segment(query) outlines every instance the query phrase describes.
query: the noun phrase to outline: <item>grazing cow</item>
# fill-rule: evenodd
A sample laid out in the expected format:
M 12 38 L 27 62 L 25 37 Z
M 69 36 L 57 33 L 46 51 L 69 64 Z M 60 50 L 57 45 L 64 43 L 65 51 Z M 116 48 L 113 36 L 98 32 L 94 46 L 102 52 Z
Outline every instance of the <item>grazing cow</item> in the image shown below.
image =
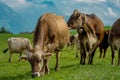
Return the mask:
M 108 35 L 110 31 L 111 30 L 108 30 L 104 31 L 104 38 L 100 45 L 99 44 L 100 54 L 99 58 L 101 58 L 102 57 L 102 53 L 103 54 L 103 58 L 105 58 L 105 55 L 107 50 L 109 46 L 108 39 Z M 103 52 L 104 50 L 104 54 Z
M 12 54 L 15 53 L 20 53 L 20 58 L 22 54 L 22 53 L 27 54 L 32 48 L 32 47 L 30 42 L 31 41 L 26 38 L 22 38 L 16 37 L 17 38 L 13 37 L 11 38 L 9 38 L 8 41 L 8 48 L 6 49 L 2 52 L 4 53 L 8 51 L 7 50 L 9 49 L 9 62 L 11 62 Z M 19 60 L 20 62 L 20 59 Z
M 42 15 L 38 21 L 36 28 L 35 27 L 33 38 L 34 38 L 33 43 L 33 49 L 30 54 L 25 56 L 22 58 L 27 58 L 30 64 L 31 64 L 32 70 L 32 76 L 33 78 L 37 76 L 43 75 L 45 73 L 49 73 L 49 70 L 50 72 L 48 65 L 49 57 L 54 51 L 56 54 L 56 64 L 55 69 L 57 72 L 60 68 L 59 67 L 59 55 L 60 57 L 59 51 L 69 42 L 70 32 L 69 34 L 69 29 L 63 17 L 61 16 L 56 16 L 58 15 L 47 13 L 49 14 L 46 14 Z M 42 65 L 42 61 L 43 61 L 43 65 Z M 41 69 L 41 65 L 42 67 Z
M 104 35 L 104 26 L 102 22 L 96 15 L 92 14 L 90 15 L 82 13 L 77 10 L 74 10 L 73 14 L 70 16 L 70 18 L 67 23 L 68 23 L 68 26 L 72 29 L 77 29 L 78 33 L 78 37 L 80 42 L 80 49 L 81 57 L 80 64 L 85 64 L 86 54 L 87 52 L 88 54 L 88 58 L 89 56 L 88 63 L 88 64 L 92 64 L 94 55 L 97 48 L 99 46 L 103 39 Z
M 114 65 L 114 63 L 115 51 L 118 51 L 118 65 L 120 65 L 120 18 L 118 18 L 113 24 L 111 30 L 109 34 L 109 38 L 108 41 L 111 48 L 112 55 L 112 59 L 111 64 Z

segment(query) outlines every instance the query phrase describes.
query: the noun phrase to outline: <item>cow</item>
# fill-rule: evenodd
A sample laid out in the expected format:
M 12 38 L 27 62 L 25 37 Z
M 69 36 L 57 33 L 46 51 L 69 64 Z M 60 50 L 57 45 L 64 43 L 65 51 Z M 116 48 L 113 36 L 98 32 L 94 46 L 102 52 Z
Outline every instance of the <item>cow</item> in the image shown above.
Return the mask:
M 111 49 L 112 56 L 111 54 L 112 58 L 111 64 L 114 65 L 115 51 L 118 51 L 118 65 L 120 65 L 120 18 L 118 18 L 113 24 L 109 34 L 109 35 L 108 39 L 109 37 L 108 41 Z
M 104 38 L 100 45 L 99 44 L 100 53 L 99 58 L 101 58 L 102 57 L 102 53 L 103 54 L 103 58 L 105 58 L 105 55 L 107 50 L 109 46 L 108 39 L 108 37 L 110 30 L 106 30 L 105 32 L 104 30 Z M 104 54 L 103 52 L 104 50 Z
M 78 56 L 78 50 L 80 50 L 79 39 L 78 38 L 78 34 L 75 34 L 74 37 L 74 41 L 76 48 L 76 59 Z
M 78 34 L 74 34 L 76 35 L 71 35 L 70 38 L 70 42 L 66 45 L 69 47 L 70 45 L 73 50 L 75 44 L 76 48 L 76 59 L 78 56 L 78 50 L 80 50 L 79 42 L 78 38 Z
M 74 48 L 74 41 L 75 43 L 74 39 L 75 41 L 74 35 L 70 35 L 70 40 L 67 45 L 68 47 L 71 46 L 71 48 Z
M 103 40 L 99 46 L 100 53 L 99 58 L 103 57 L 104 58 L 105 58 L 105 55 L 107 50 L 109 46 L 108 41 L 108 35 L 110 31 L 111 30 L 107 30 L 105 31 L 104 32 L 104 39 Z M 78 35 L 77 33 L 74 37 L 75 41 L 74 39 L 76 47 L 76 57 L 78 57 L 78 50 L 80 50 L 78 36 Z M 103 52 L 104 50 L 104 54 Z M 102 55 L 103 53 L 103 56 Z
M 81 55 L 80 64 L 83 64 L 84 66 L 85 62 L 87 53 L 88 53 L 88 59 L 89 57 L 88 61 L 88 64 L 91 64 L 89 65 L 93 64 L 93 58 L 96 50 L 98 46 L 99 46 L 103 39 L 104 35 L 104 25 L 102 21 L 94 14 L 88 14 L 82 13 L 77 10 L 74 10 L 73 14 L 71 15 L 67 23 L 70 29 L 77 29 L 79 41 L 80 41 L 80 51 Z
M 45 13 L 47 14 L 42 15 L 39 19 L 37 23 L 35 30 L 34 28 L 33 41 L 33 51 L 32 49 L 30 53 L 28 53 L 30 54 L 25 56 L 22 58 L 27 58 L 27 59 L 31 65 L 32 69 L 32 78 L 37 77 L 35 76 L 40 76 L 50 72 L 50 70 L 48 66 L 49 61 L 49 57 L 52 56 L 53 52 L 57 53 L 56 54 L 56 64 L 55 69 L 56 71 L 60 70 L 59 64 L 60 50 L 69 42 L 70 32 L 69 34 L 69 29 L 66 22 L 65 21 L 63 16 L 59 16 L 55 14 L 49 13 Z M 43 60 L 43 65 L 42 63 Z
M 3 53 L 6 53 L 9 49 L 9 62 L 11 62 L 12 54 L 15 53 L 19 53 L 21 58 L 22 53 L 27 54 L 32 48 L 31 44 L 29 39 L 21 37 L 10 37 L 12 38 L 8 38 L 8 48 L 3 51 Z M 20 57 L 19 60 L 17 61 L 20 61 Z

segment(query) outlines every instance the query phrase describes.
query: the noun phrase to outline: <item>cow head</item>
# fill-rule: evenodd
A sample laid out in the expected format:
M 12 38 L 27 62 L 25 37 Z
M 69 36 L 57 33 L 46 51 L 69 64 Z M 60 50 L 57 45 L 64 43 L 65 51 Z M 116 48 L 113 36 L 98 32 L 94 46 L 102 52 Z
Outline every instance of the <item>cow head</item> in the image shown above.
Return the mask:
M 45 53 L 42 51 L 38 49 L 35 49 L 31 50 L 28 54 L 21 57 L 22 60 L 23 58 L 28 60 L 28 61 L 30 64 L 32 69 L 32 73 L 31 74 L 32 78 L 36 77 L 37 76 L 42 76 L 40 75 L 45 74 L 41 71 L 42 69 L 42 65 L 43 67 L 42 63 L 43 59 L 47 57 L 47 56 L 51 56 L 53 54 L 49 53 Z
M 77 10 L 74 10 L 73 14 L 71 15 L 67 23 L 70 28 L 72 29 L 76 29 L 84 24 L 85 20 L 85 14 L 81 13 Z

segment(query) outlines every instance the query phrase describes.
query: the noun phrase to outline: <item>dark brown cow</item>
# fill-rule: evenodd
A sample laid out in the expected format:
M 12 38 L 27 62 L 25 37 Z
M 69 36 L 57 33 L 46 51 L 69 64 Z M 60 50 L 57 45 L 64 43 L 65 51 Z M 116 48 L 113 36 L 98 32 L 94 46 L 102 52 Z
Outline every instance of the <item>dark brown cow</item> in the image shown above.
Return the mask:
M 120 18 L 118 19 L 113 23 L 112 28 L 109 35 L 109 40 L 108 38 L 111 49 L 112 55 L 112 60 L 111 64 L 114 65 L 115 49 L 117 52 L 118 50 L 118 65 L 120 65 Z
M 89 15 L 87 14 L 81 13 L 77 10 L 74 10 L 73 14 L 71 15 L 69 20 L 68 21 L 68 26 L 72 29 L 77 29 L 79 35 L 80 45 L 80 49 L 81 57 L 80 64 L 85 64 L 86 54 L 87 52 L 89 57 L 88 61 L 88 64 L 92 64 L 94 55 L 95 53 L 95 51 L 102 41 L 104 36 L 104 26 L 102 22 L 97 16 L 93 14 Z
M 108 39 L 108 35 L 110 31 L 111 30 L 108 30 L 104 31 L 104 38 L 100 45 L 99 44 L 100 54 L 99 58 L 101 58 L 102 57 L 102 53 L 103 54 L 103 58 L 105 58 L 105 55 L 107 50 L 109 46 Z M 103 52 L 104 50 L 104 54 Z
M 69 33 L 69 29 L 63 17 L 61 16 L 56 16 L 58 15 L 47 13 L 49 14 L 46 14 L 42 15 L 38 21 L 37 25 L 34 32 L 33 38 L 34 38 L 33 42 L 34 42 L 33 46 L 33 50 L 26 57 L 31 65 L 32 69 L 32 77 L 43 75 L 45 73 L 49 73 L 48 60 L 49 62 L 49 57 L 54 51 L 56 54 L 56 64 L 55 69 L 57 72 L 60 68 L 59 67 L 59 54 L 60 56 L 59 52 L 69 41 L 70 34 Z M 43 66 L 42 63 L 42 59 L 43 61 Z M 41 67 L 42 65 L 42 69 Z

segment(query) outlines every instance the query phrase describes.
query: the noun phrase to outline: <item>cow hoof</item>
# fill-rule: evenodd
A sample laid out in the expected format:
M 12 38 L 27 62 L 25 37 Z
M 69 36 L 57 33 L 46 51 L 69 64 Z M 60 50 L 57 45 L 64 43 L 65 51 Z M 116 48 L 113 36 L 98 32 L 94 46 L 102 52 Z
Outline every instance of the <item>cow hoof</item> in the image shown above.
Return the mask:
M 56 69 L 55 67 L 55 71 L 59 71 L 61 69 L 57 67 Z
M 85 63 L 80 63 L 81 65 L 85 65 Z
M 75 57 L 78 58 L 78 55 Z
M 11 60 L 7 61 L 10 63 L 11 63 Z

